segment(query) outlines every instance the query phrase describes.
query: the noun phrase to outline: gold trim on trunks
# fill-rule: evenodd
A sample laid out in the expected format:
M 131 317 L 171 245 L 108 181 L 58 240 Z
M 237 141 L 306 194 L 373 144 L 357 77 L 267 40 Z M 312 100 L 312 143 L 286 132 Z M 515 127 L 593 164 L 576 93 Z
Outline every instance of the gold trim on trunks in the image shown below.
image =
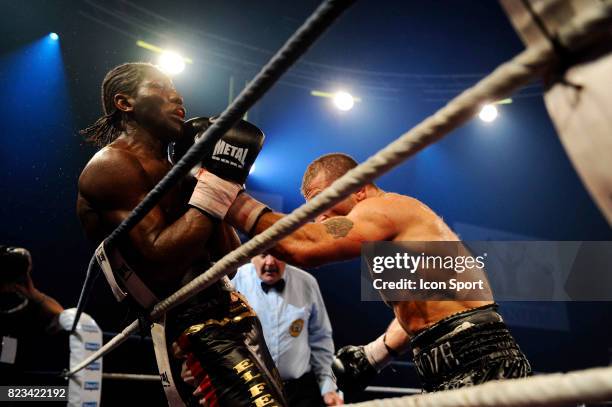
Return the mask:
M 229 323 L 238 323 L 243 319 L 249 317 L 256 317 L 256 313 L 250 309 L 249 309 L 232 318 L 226 317 L 220 320 L 211 319 L 199 324 L 193 325 L 186 329 L 183 333 L 183 335 L 189 335 L 194 334 L 210 326 L 216 325 L 221 326 L 227 325 Z

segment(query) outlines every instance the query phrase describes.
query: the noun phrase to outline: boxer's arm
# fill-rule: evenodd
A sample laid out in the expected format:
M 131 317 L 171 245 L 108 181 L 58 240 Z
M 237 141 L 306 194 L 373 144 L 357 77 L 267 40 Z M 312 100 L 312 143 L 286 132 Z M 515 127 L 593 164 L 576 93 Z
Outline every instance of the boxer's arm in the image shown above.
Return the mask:
M 234 228 L 225 222 L 219 222 L 214 232 L 215 238 L 210 241 L 210 251 L 213 261 L 217 261 L 219 260 L 228 253 L 238 248 L 241 244 L 240 239 Z M 237 269 L 227 275 L 231 280 L 236 275 Z
M 152 278 L 160 282 L 164 282 L 182 277 L 184 269 L 203 256 L 208 238 L 214 228 L 213 222 L 205 215 L 195 208 L 190 208 L 178 219 L 172 223 L 168 222 L 164 213 L 159 206 L 155 206 L 129 233 L 129 243 L 143 262 L 151 265 Z M 114 227 L 120 224 L 143 199 L 153 186 L 139 161 L 129 153 L 114 149 L 108 149 L 92 160 L 79 179 L 79 192 L 97 212 L 102 214 L 104 222 Z
M 397 318 L 394 318 L 388 327 L 385 333 L 385 345 L 391 349 L 396 353 L 400 355 L 404 354 L 409 348 L 411 337 L 403 328 L 400 324 Z
M 228 253 L 238 248 L 241 244 L 240 239 L 234 228 L 225 222 L 219 222 L 216 226 L 214 230 L 215 239 L 210 241 L 209 246 L 213 261 L 216 261 L 220 259 Z
M 273 255 L 289 263 L 304 267 L 318 266 L 330 262 L 345 260 L 359 256 L 362 243 L 367 241 L 392 240 L 398 232 L 396 226 L 374 200 L 361 202 L 346 216 L 339 216 L 328 219 L 320 223 L 308 223 L 289 236 L 281 240 L 271 251 Z M 262 215 L 257 222 L 255 229 L 256 234 L 260 233 L 281 219 L 285 215 L 270 212 Z

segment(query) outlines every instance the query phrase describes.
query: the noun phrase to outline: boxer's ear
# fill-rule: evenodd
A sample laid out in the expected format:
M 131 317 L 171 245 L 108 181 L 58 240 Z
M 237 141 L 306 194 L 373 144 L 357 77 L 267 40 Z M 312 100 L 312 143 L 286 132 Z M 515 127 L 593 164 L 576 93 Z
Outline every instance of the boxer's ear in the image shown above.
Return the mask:
M 133 111 L 133 106 L 131 102 L 130 101 L 131 98 L 126 94 L 121 93 L 117 93 L 113 98 L 115 106 L 118 110 L 125 112 L 128 112 Z
M 355 192 L 354 193 L 356 200 L 359 202 L 367 198 L 366 186 L 365 185 Z

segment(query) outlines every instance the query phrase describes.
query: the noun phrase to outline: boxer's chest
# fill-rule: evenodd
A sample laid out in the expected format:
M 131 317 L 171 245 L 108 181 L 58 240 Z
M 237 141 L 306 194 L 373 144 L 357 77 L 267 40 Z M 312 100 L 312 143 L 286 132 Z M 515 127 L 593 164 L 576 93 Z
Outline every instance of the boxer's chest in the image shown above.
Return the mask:
M 180 217 L 187 209 L 187 204 L 190 196 L 190 192 L 193 188 L 194 183 L 189 175 L 180 181 L 165 194 L 160 201 L 159 205 L 169 221 L 173 221 Z M 155 186 L 171 170 L 171 164 L 166 161 L 152 161 L 143 166 L 149 177 L 150 181 L 150 185 Z

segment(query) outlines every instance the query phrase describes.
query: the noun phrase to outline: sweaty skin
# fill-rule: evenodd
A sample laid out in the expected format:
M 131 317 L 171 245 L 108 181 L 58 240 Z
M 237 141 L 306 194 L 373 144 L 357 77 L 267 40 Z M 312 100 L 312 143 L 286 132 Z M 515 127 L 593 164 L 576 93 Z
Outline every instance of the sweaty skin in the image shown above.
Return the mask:
M 332 262 L 350 259 L 360 256 L 362 243 L 368 241 L 459 241 L 457 235 L 429 208 L 418 200 L 407 196 L 386 192 L 369 183 L 317 218 L 315 223 L 306 224 L 295 232 L 278 243 L 271 251 L 276 256 L 290 263 L 305 267 L 312 267 Z M 398 328 L 396 321 L 392 322 L 387 344 L 391 341 L 399 345 L 393 349 L 398 349 L 405 344 L 408 337 L 449 315 L 491 303 L 491 301 L 402 301 L 392 303 L 394 313 L 403 330 Z M 334 182 L 322 171 L 313 178 L 306 192 L 306 200 L 312 199 Z M 269 227 L 285 215 L 269 212 L 260 217 L 254 232 L 259 233 Z
M 130 119 L 125 126 L 125 130 L 115 141 L 103 148 L 88 162 L 79 179 L 79 191 L 77 203 L 77 213 L 88 237 L 98 243 L 124 220 L 146 195 L 167 173 L 172 168 L 167 159 L 167 144 L 181 136 L 184 116 L 183 100 L 169 79 L 152 70 L 141 83 L 134 96 L 115 95 L 115 104 L 117 109 L 130 113 Z M 182 278 L 199 262 L 209 261 L 211 257 L 219 257 L 239 245 L 239 240 L 233 229 L 223 223 L 214 224 L 209 218 L 198 210 L 187 206 L 188 199 L 193 189 L 194 180 L 185 179 L 166 194 L 163 198 L 129 233 L 129 238 L 119 243 L 123 256 L 148 286 L 157 292 L 180 287 Z M 208 239 L 214 235 L 214 241 Z

